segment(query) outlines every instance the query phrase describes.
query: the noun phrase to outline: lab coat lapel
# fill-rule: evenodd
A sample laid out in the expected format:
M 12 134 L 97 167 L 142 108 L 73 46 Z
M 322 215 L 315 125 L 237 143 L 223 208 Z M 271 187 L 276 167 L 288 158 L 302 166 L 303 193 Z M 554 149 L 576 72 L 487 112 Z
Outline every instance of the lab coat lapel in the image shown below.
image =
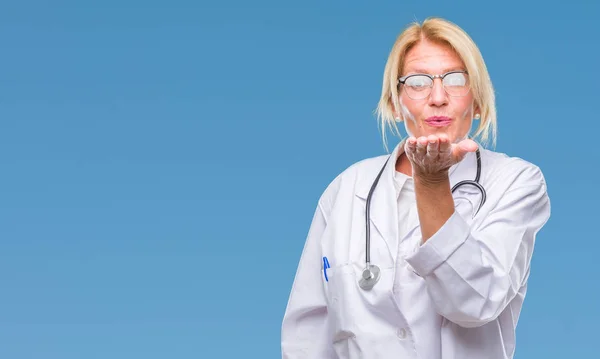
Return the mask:
M 378 233 L 384 241 L 392 261 L 395 262 L 398 245 L 398 219 L 397 196 L 394 184 L 395 165 L 398 157 L 403 151 L 403 141 L 394 150 L 390 156 L 372 196 L 370 203 L 371 241 L 375 241 Z M 361 199 L 364 204 L 366 211 L 366 203 L 369 192 L 375 179 L 388 156 L 384 158 L 374 171 L 370 169 L 371 173 L 366 173 L 360 180 L 357 186 L 356 196 Z

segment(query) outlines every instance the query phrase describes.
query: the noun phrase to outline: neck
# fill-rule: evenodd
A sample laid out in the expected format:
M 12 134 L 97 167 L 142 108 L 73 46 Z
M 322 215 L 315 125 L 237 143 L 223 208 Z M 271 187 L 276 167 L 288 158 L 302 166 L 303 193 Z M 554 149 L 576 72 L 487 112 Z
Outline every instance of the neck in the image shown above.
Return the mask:
M 395 167 L 396 171 L 397 171 L 406 175 L 412 177 L 412 166 L 405 153 L 402 153 L 398 158 L 396 162 Z

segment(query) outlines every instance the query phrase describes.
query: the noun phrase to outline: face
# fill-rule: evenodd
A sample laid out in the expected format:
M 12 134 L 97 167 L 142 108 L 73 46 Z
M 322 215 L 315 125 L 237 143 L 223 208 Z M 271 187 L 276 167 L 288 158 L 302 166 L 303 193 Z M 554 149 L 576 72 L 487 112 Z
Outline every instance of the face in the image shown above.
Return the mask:
M 428 86 L 427 82 L 411 79 L 412 88 L 407 87 L 408 83 L 400 86 L 399 91 L 400 108 L 396 115 L 403 120 L 408 134 L 415 137 L 446 134 L 453 143 L 459 142 L 467 136 L 471 128 L 473 116 L 478 112 L 474 106 L 472 93 L 468 85 L 468 75 L 455 74 L 446 78 L 444 86 L 441 78 L 434 79 L 430 94 L 426 98 L 427 90 L 418 86 Z M 448 46 L 423 40 L 407 53 L 403 70 L 399 76 L 415 74 L 441 75 L 456 70 L 466 70 L 460 57 Z M 466 87 L 461 81 L 466 78 Z

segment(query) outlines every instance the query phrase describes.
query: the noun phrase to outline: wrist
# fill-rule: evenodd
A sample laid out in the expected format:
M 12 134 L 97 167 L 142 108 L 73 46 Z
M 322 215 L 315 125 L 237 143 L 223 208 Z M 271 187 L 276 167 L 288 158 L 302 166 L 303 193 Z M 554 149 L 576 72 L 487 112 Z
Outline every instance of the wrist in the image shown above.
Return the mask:
M 430 174 L 422 174 L 414 173 L 413 179 L 416 185 L 432 189 L 437 188 L 449 186 L 449 176 L 447 171 L 442 172 Z

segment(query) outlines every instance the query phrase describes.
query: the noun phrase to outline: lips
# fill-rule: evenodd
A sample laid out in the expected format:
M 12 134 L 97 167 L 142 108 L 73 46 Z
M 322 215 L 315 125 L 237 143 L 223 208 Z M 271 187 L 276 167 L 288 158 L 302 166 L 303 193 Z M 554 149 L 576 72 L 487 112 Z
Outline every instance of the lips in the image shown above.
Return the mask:
M 424 121 L 429 125 L 435 127 L 442 127 L 450 125 L 452 121 L 452 119 L 448 117 L 444 116 L 433 116 L 428 118 Z

